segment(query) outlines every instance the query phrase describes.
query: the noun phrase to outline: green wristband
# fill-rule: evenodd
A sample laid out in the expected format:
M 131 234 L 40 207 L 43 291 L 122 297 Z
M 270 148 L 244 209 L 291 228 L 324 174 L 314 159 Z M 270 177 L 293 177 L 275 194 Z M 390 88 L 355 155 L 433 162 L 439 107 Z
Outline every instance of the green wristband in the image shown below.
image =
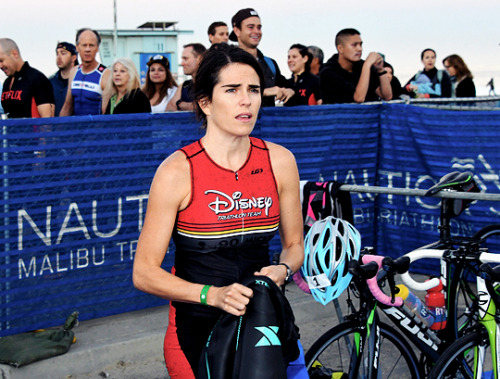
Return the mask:
M 213 286 L 209 285 L 204 285 L 204 286 L 201 291 L 200 296 L 200 302 L 203 306 L 204 305 L 208 306 L 207 301 L 207 296 L 208 290 Z

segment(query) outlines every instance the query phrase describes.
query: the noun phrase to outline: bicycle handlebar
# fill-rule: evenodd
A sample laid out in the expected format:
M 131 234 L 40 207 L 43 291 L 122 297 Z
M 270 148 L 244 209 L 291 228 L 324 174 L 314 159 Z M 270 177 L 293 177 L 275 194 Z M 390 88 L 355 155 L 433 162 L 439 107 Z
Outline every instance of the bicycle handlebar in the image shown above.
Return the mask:
M 500 263 L 500 254 L 490 253 L 484 252 L 480 254 L 479 259 L 482 263 Z
M 378 285 L 377 276 L 366 280 L 368 287 L 376 300 L 383 304 L 390 306 L 400 306 L 403 304 L 403 300 L 399 297 L 395 297 L 394 302 L 391 297 L 386 295 L 380 288 Z M 385 257 L 381 256 L 369 255 L 363 255 L 362 260 L 363 264 L 367 264 L 371 262 L 376 262 L 380 270 L 382 266 L 382 262 Z
M 433 278 L 424 282 L 418 282 L 413 279 L 408 272 L 401 274 L 401 279 L 405 285 L 413 290 L 421 291 L 425 291 L 438 285 L 440 280 L 439 278 Z M 418 249 L 406 254 L 410 259 L 411 262 L 421 259 L 430 258 L 437 259 L 441 259 L 444 253 L 449 250 L 437 249 Z M 500 254 L 497 254 L 484 252 L 479 255 L 479 261 L 486 263 L 500 263 Z
M 440 279 L 438 278 L 433 278 L 424 282 L 417 282 L 410 276 L 409 272 L 406 272 L 401 275 L 402 282 L 408 287 L 413 290 L 420 291 L 425 291 L 431 288 L 438 286 Z M 429 258 L 440 259 L 446 250 L 434 249 L 416 249 L 406 254 L 410 259 L 410 264 L 415 261 L 421 259 Z

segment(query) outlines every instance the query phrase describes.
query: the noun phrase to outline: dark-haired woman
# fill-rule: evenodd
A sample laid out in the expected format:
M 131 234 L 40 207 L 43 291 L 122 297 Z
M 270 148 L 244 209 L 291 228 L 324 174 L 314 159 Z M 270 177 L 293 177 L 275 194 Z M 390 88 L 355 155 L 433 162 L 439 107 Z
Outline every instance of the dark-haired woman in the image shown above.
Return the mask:
M 453 90 L 452 97 L 476 97 L 476 90 L 475 85 L 473 81 L 473 75 L 464 61 L 461 57 L 455 54 L 451 54 L 443 60 L 443 64 L 451 78 L 453 86 Z
M 312 55 L 306 46 L 299 44 L 293 44 L 288 51 L 288 66 L 293 75 L 289 80 L 290 86 L 295 92 L 294 96 L 283 105 L 287 106 L 308 105 L 318 105 L 322 103 L 319 78 L 310 72 L 310 67 L 312 59 Z
M 421 56 L 421 60 L 424 66 L 424 70 L 419 72 L 409 80 L 405 87 L 409 94 L 414 97 L 423 98 L 446 97 L 447 98 L 452 96 L 452 86 L 450 78 L 446 71 L 436 69 L 435 65 L 436 61 L 436 52 L 432 49 L 429 48 L 422 51 Z
M 167 58 L 162 55 L 156 55 L 151 57 L 147 64 L 148 66 L 148 70 L 146 76 L 145 83 L 142 89 L 150 101 L 152 110 L 152 113 L 161 113 L 166 111 L 167 104 L 174 95 L 177 89 L 177 84 L 169 68 L 169 62 Z
M 134 263 L 133 282 L 138 289 L 172 301 L 165 343 L 165 359 L 171 377 L 194 378 L 202 349 L 212 329 L 222 314 L 243 315 L 253 293 L 251 289 L 238 283 L 243 279 L 254 274 L 267 276 L 280 286 L 291 273 L 298 270 L 303 260 L 303 231 L 299 189 L 299 175 L 293 154 L 283 147 L 250 136 L 256 122 L 262 99 L 264 77 L 257 60 L 245 51 L 234 46 L 225 45 L 210 49 L 199 65 L 194 86 L 196 112 L 206 129 L 204 137 L 169 156 L 158 168 L 151 187 L 144 226 L 139 239 Z M 279 228 L 283 248 L 279 265 L 270 265 L 268 243 Z M 161 268 L 171 237 L 176 244 L 174 276 Z

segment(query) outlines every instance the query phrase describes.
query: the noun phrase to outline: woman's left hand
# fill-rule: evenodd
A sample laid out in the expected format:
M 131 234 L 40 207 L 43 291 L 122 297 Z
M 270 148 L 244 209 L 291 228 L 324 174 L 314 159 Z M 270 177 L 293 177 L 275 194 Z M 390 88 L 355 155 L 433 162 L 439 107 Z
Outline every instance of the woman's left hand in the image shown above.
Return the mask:
M 287 268 L 283 265 L 273 265 L 264 267 L 259 271 L 254 273 L 254 275 L 258 276 L 260 275 L 269 277 L 272 280 L 279 286 L 283 285 L 285 283 L 285 279 L 287 274 Z

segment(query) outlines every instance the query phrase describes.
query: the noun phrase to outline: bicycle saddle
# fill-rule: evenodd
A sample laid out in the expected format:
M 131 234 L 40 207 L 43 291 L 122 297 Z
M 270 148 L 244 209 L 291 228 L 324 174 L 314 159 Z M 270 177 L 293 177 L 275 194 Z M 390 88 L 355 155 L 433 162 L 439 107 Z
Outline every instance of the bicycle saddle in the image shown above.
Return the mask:
M 466 172 L 462 172 L 454 171 L 442 177 L 439 182 L 426 191 L 425 196 L 432 196 L 444 189 L 451 189 L 464 191 L 464 185 L 472 183 L 475 185 L 472 173 L 468 171 Z

